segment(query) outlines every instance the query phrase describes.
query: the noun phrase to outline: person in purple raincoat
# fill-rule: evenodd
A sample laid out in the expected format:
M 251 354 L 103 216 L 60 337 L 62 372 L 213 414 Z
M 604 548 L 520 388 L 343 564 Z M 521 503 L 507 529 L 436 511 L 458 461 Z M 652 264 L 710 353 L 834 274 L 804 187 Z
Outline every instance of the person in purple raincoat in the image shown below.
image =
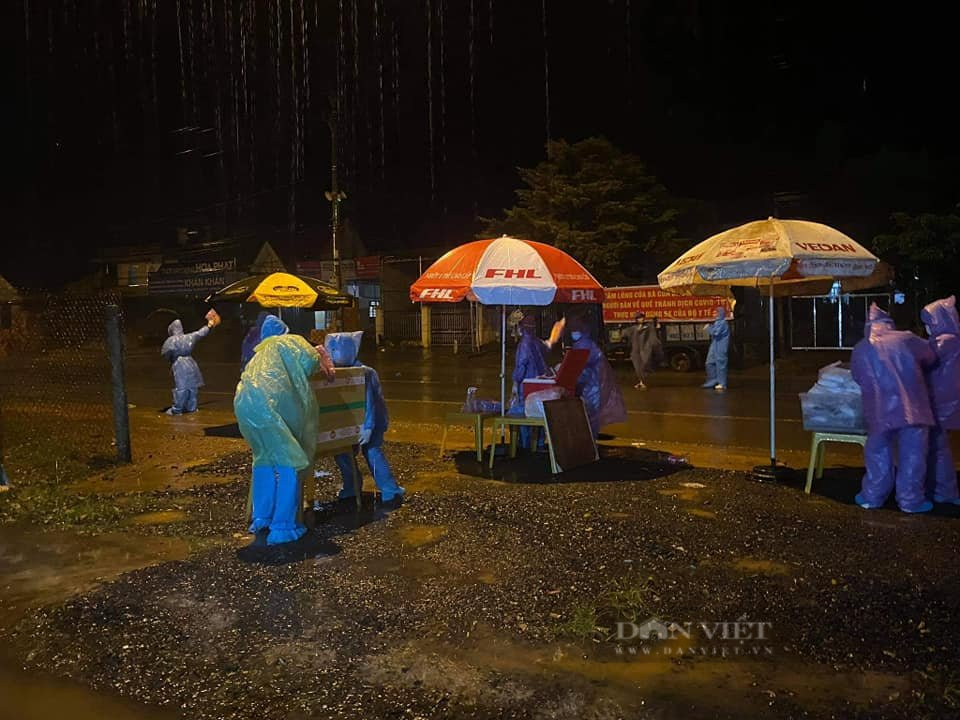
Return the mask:
M 864 453 L 866 470 L 861 491 L 856 497 L 857 504 L 866 509 L 882 507 L 895 487 L 897 503 L 902 511 L 913 513 L 930 511 L 932 504 L 925 498 L 925 485 L 929 430 L 935 424 L 923 371 L 935 364 L 936 357 L 929 344 L 909 331 L 897 331 L 891 317 L 873 303 L 870 308 L 863 338 L 853 349 L 851 360 L 851 374 L 862 390 L 864 416 L 868 432 Z M 895 472 L 893 450 L 894 443 L 898 446 L 899 462 Z
M 930 430 L 929 447 L 927 462 L 927 490 L 935 502 L 960 504 L 956 471 L 950 446 L 948 431 L 960 428 L 960 324 L 954 296 L 927 304 L 921 312 L 921 320 L 925 324 L 930 344 L 937 359 L 936 364 L 927 371 L 926 378 L 936 425 Z
M 571 347 L 575 349 L 585 349 L 589 351 L 588 361 L 577 382 L 576 391 L 583 400 L 594 439 L 598 437 L 600 429 L 609 424 L 626 422 L 627 414 L 624 399 L 613 370 L 600 347 L 588 334 L 589 324 L 582 315 L 574 315 L 567 323 L 573 343 Z
M 261 331 L 263 323 L 268 316 L 268 312 L 260 311 L 254 324 L 248 330 L 241 344 L 241 373 L 254 355 L 256 346 L 261 342 Z
M 518 326 L 521 333 L 520 339 L 517 345 L 515 367 L 512 375 L 513 385 L 509 414 L 523 416 L 524 410 L 523 381 L 544 376 L 548 371 L 547 354 L 550 346 L 536 336 L 536 316 L 528 312 L 522 316 Z M 531 448 L 531 428 L 522 425 L 519 429 L 519 447 L 526 449 Z M 539 429 L 535 429 L 538 447 L 542 448 L 544 444 Z

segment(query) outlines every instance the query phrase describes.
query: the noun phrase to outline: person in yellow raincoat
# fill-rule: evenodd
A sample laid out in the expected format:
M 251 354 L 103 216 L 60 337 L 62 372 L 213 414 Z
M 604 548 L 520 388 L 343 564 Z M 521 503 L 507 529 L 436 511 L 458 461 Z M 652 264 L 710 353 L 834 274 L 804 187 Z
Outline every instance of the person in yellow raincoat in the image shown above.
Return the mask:
M 273 545 L 297 540 L 307 532 L 297 519 L 298 488 L 297 473 L 313 463 L 317 439 L 318 414 L 316 401 L 309 379 L 319 368 L 324 369 L 320 352 L 299 335 L 291 335 L 283 322 L 270 315 L 262 325 L 260 342 L 241 376 L 234 398 L 234 408 L 241 433 L 251 447 L 253 454 L 252 487 L 252 523 L 249 529 L 260 540 L 265 533 L 266 544 Z

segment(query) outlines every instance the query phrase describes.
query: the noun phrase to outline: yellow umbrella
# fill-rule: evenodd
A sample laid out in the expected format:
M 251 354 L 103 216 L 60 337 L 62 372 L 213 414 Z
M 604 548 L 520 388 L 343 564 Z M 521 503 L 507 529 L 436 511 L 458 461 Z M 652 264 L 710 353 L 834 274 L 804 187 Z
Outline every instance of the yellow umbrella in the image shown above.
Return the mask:
M 226 302 L 247 302 L 256 303 L 265 308 L 306 308 L 318 310 L 351 307 L 354 303 L 353 297 L 324 282 L 314 278 L 298 276 L 283 272 L 269 274 L 255 275 L 233 283 L 218 291 L 207 298 L 207 303 Z

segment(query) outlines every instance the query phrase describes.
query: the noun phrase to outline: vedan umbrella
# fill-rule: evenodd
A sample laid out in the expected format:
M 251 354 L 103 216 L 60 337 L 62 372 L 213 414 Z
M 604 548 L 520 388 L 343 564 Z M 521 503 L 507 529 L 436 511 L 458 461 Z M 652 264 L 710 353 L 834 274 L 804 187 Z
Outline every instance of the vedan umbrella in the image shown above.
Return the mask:
M 764 288 L 769 296 L 770 390 L 770 472 L 776 469 L 775 422 L 774 310 L 772 298 L 807 293 L 822 288 L 825 293 L 836 279 L 866 277 L 874 272 L 879 259 L 837 229 L 815 222 L 769 218 L 742 225 L 711 237 L 686 252 L 659 274 L 658 281 L 661 289 L 682 294 L 713 295 L 725 293 L 731 285 Z
M 328 284 L 314 278 L 294 275 L 287 273 L 280 272 L 251 276 L 235 282 L 215 292 L 206 299 L 207 303 L 227 302 L 256 303 L 266 308 L 303 308 L 319 310 L 337 309 L 352 306 L 354 301 L 353 297 Z
M 501 305 L 501 414 L 505 414 L 506 338 L 506 305 L 549 305 L 555 302 L 568 303 L 603 303 L 604 293 L 602 286 L 580 263 L 566 253 L 551 245 L 504 236 L 499 238 L 474 241 L 451 250 L 432 264 L 410 288 L 410 301 L 454 303 L 465 299 L 487 305 Z

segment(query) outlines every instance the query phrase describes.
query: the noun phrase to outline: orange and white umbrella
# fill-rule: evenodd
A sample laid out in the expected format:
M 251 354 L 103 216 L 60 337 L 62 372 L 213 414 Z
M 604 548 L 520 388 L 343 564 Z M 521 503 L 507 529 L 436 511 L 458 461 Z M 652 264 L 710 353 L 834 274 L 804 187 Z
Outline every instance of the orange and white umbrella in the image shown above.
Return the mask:
M 458 302 L 465 299 L 487 305 L 531 305 L 542 306 L 554 303 L 602 303 L 604 296 L 603 287 L 581 264 L 568 254 L 551 245 L 504 236 L 499 238 L 474 241 L 451 250 L 432 264 L 410 288 L 410 299 L 414 302 Z
M 479 240 L 467 243 L 448 252 L 432 264 L 410 288 L 410 301 L 428 303 L 451 303 L 466 300 L 487 305 L 501 305 L 501 415 L 506 413 L 506 305 L 528 305 L 543 306 L 555 303 L 603 303 L 604 288 L 580 263 L 566 253 L 551 245 L 505 236 L 499 238 Z

